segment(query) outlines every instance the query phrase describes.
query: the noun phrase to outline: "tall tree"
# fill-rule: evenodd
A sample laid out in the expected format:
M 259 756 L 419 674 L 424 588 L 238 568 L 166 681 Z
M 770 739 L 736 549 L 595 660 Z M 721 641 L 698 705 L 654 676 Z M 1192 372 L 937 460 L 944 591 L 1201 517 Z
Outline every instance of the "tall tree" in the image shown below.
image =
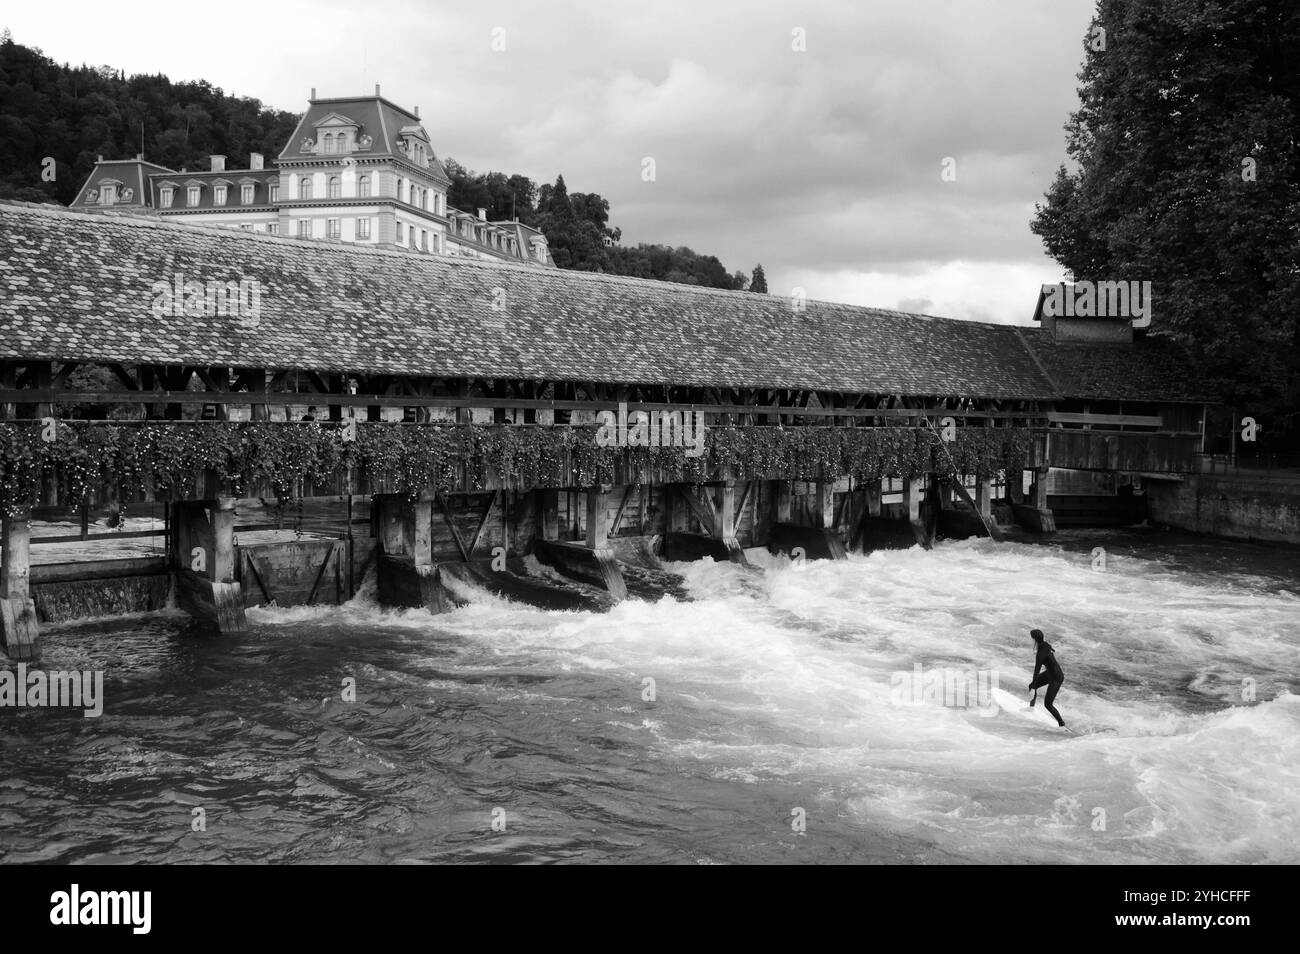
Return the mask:
M 764 271 L 762 265 L 758 263 L 753 270 L 749 288 L 750 292 L 765 293 L 769 292 Z
M 1291 0 L 1100 0 L 1085 42 L 1077 109 L 1066 126 L 1069 167 L 1061 166 L 1030 227 L 1074 280 L 1150 280 L 1153 294 L 1152 334 L 1169 334 L 1186 344 L 1208 384 L 1249 413 L 1272 416 L 1276 430 L 1294 421 L 1300 405 L 1300 329 L 1295 302 L 1300 291 L 1300 148 L 1300 8 Z

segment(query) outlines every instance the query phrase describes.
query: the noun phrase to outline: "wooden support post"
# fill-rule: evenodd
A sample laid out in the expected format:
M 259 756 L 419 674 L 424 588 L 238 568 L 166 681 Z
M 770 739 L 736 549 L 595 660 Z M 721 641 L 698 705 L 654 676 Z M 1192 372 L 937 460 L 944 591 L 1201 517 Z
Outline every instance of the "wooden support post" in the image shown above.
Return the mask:
M 433 502 L 424 500 L 417 500 L 408 504 L 411 522 L 411 553 L 415 567 L 433 566 L 432 537 L 432 516 Z
M 218 583 L 230 583 L 236 580 L 234 534 L 236 499 L 225 497 L 217 500 L 212 510 L 211 520 L 213 536 L 213 549 L 211 569 L 212 579 Z
M 1006 472 L 1006 489 L 1009 502 L 1016 504 L 1020 504 L 1024 502 L 1024 493 L 1023 486 L 1024 472 L 1020 468 Z
M 815 502 L 813 516 L 815 529 L 834 529 L 835 523 L 834 494 L 834 481 L 818 480 L 815 485 Z
M 880 517 L 882 514 L 882 481 L 878 479 L 869 481 L 865 485 L 865 489 L 867 501 L 867 515 L 871 517 Z
M 33 386 L 39 390 L 50 390 L 53 372 L 51 362 L 45 361 L 36 363 L 34 367 Z M 34 415 L 38 420 L 53 415 L 53 406 L 46 402 L 35 405 Z
M 537 491 L 538 524 L 537 533 L 543 541 L 557 541 L 560 535 L 558 506 L 559 500 L 559 491 L 554 489 L 543 489 Z
M 253 385 L 250 391 L 250 397 L 255 402 L 251 405 L 250 416 L 253 421 L 268 421 L 270 417 L 270 411 L 268 402 L 268 372 L 259 369 L 252 373 Z
M 992 498 L 993 482 L 991 478 L 980 478 L 977 483 L 976 492 L 977 509 L 980 516 L 987 521 L 991 520 L 992 512 L 991 508 Z
M 177 586 L 178 601 L 194 616 L 214 624 L 222 635 L 240 634 L 248 631 L 241 585 L 238 580 L 237 553 L 234 543 L 235 498 L 225 497 L 208 501 L 178 501 L 173 506 L 172 530 L 175 544 L 175 563 L 173 571 Z
M 407 551 L 405 529 L 402 515 L 401 498 L 396 495 L 384 494 L 374 496 L 372 505 L 374 509 L 378 536 L 383 553 L 389 556 L 404 555 Z
M 924 483 L 922 477 L 914 477 L 903 480 L 903 497 L 908 521 L 915 521 L 920 519 L 920 505 L 924 496 Z
M 0 564 L 0 636 L 9 655 L 20 660 L 35 659 L 38 653 L 38 626 L 35 608 L 30 592 L 30 527 L 27 514 L 14 517 L 5 515 L 0 522 L 0 545 L 4 546 Z
M 16 389 L 17 367 L 13 361 L 0 361 L 0 390 L 12 391 Z M 13 403 L 2 403 L 0 407 L 0 420 L 11 420 L 15 418 L 17 413 L 17 405 Z
M 721 540 L 726 547 L 731 562 L 747 565 L 747 560 L 736 536 L 735 530 L 736 516 L 735 483 L 730 480 L 715 488 L 713 522 L 713 534 L 715 538 Z
M 792 512 L 792 481 L 782 480 L 776 483 L 776 492 L 774 496 L 775 512 L 775 522 L 787 524 L 791 522 Z
M 591 487 L 586 490 L 586 521 L 586 546 L 594 550 L 608 548 L 608 527 L 604 496 L 599 487 Z
M 922 519 L 920 510 L 925 494 L 923 477 L 912 477 L 904 480 L 903 493 L 908 523 L 912 529 L 914 538 L 918 544 L 927 549 L 931 546 L 930 536 L 926 521 Z
M 720 540 L 734 539 L 735 511 L 735 488 L 734 481 L 728 481 L 715 488 L 714 498 L 714 534 Z
M 1048 470 L 1045 468 L 1040 468 L 1035 471 L 1034 494 L 1033 505 L 1041 509 L 1048 507 L 1047 498 L 1047 484 Z
M 342 374 L 330 374 L 324 376 L 329 386 L 331 395 L 339 396 L 347 393 L 347 376 Z M 343 406 L 332 403 L 327 408 L 327 417 L 330 422 L 340 423 L 344 419 Z

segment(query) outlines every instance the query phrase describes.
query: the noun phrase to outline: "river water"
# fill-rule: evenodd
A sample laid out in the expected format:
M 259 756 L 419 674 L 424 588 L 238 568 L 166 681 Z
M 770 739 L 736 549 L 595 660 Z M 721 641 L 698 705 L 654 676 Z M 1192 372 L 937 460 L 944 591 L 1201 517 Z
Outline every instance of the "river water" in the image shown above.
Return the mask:
M 969 541 L 821 563 L 770 558 L 754 569 L 710 562 L 678 565 L 691 601 L 625 602 L 606 614 L 545 612 L 486 598 L 447 615 L 379 611 L 367 591 L 345 607 L 250 610 L 254 633 L 236 640 L 198 636 L 173 614 L 46 627 L 43 666 L 105 671 L 104 715 L 94 720 L 68 709 L 0 709 L 0 860 L 70 862 L 646 862 L 655 863 L 886 862 L 1300 863 L 1300 553 L 1141 531 L 1068 531 L 1043 544 Z M 1023 698 L 1033 658 L 1028 628 L 1044 629 L 1068 677 L 1057 703 L 1072 733 L 1010 711 L 913 700 L 898 688 L 918 670 L 977 672 Z M 1094 546 L 1106 547 L 1105 570 L 1092 568 Z

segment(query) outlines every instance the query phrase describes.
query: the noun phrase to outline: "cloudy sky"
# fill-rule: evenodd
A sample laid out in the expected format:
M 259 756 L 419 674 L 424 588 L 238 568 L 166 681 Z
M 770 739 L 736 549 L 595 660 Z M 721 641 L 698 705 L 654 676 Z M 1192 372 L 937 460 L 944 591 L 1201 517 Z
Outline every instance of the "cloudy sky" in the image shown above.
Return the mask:
M 103 7 L 102 3 L 10 4 L 0 17 L 16 39 L 58 60 L 197 79 L 286 110 L 302 111 L 313 85 L 321 97 L 363 94 L 381 82 L 384 96 L 408 107 L 418 105 L 437 152 L 475 169 L 525 173 L 541 183 L 563 173 L 571 191 L 595 191 L 608 198 L 625 243 L 660 242 L 717 255 L 732 272 L 762 262 L 774 294 L 802 287 L 809 297 L 1004 323 L 1028 323 L 1040 284 L 1063 278 L 1027 225 L 1064 154 L 1063 125 L 1076 102 L 1075 85 L 1094 0 L 955 0 L 774 2 L 553 0 L 495 2 L 255 3 L 233 0 L 211 5 L 148 1 Z M 940 176 L 948 158 L 955 160 L 955 182 Z M 654 159 L 654 181 L 642 178 L 645 158 Z

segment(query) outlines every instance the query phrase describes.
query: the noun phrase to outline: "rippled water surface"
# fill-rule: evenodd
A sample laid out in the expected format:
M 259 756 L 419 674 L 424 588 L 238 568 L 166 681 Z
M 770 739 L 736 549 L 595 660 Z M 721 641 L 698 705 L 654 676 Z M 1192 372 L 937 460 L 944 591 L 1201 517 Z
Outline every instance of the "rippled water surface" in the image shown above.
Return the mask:
M 346 607 L 252 610 L 253 634 L 233 640 L 198 636 L 179 614 L 45 627 L 44 667 L 105 670 L 104 716 L 91 720 L 72 710 L 0 709 L 0 857 L 5 861 L 296 862 L 522 861 L 727 862 L 1300 862 L 1300 553 L 1131 531 L 1062 533 L 1050 544 L 967 542 L 800 565 L 773 558 L 753 570 L 709 562 L 677 565 L 692 601 L 626 602 L 607 614 L 542 612 L 488 598 L 439 618 L 420 612 L 381 612 L 364 593 Z M 987 670 L 1019 696 L 1030 676 L 1029 627 L 1045 629 L 1068 676 L 1057 703 L 1075 735 L 1006 712 L 899 703 L 896 674 L 942 667 Z M 1090 548 L 1107 547 L 1107 571 L 1091 570 Z M 193 808 L 203 808 L 207 830 L 192 831 Z M 356 702 L 341 698 L 346 679 L 355 679 Z

